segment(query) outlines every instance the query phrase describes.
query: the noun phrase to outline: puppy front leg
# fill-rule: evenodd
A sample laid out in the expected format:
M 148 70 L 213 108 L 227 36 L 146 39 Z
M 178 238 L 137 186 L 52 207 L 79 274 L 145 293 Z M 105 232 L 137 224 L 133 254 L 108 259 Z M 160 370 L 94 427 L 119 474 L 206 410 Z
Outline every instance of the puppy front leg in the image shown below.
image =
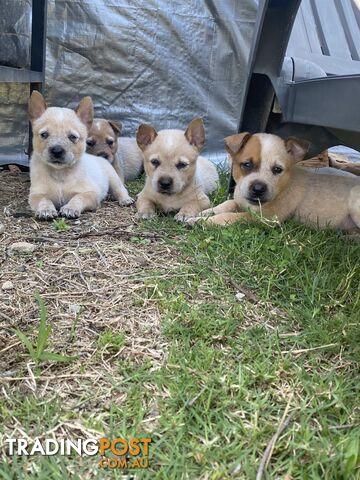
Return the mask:
M 198 196 L 195 200 L 190 201 L 183 206 L 175 216 L 175 220 L 183 222 L 187 222 L 191 218 L 197 217 L 201 211 L 209 207 L 210 201 L 208 197 L 204 193 Z
M 30 206 L 31 210 L 35 213 L 36 218 L 48 220 L 58 217 L 58 212 L 55 207 L 52 201 L 43 194 L 30 194 L 29 201 Z
M 86 210 L 96 210 L 99 205 L 99 200 L 98 196 L 96 192 L 88 191 L 90 192 L 85 192 L 76 194 L 71 198 L 69 202 L 60 209 L 60 214 L 67 218 L 75 218 L 79 217 L 82 212 Z
M 118 157 L 116 156 L 112 165 L 114 169 L 119 177 L 122 183 L 124 183 L 124 172 L 122 166 Z
M 154 203 L 150 200 L 146 198 L 145 198 L 140 194 L 138 198 L 136 203 L 137 213 L 137 217 L 141 219 L 150 219 L 155 217 L 156 215 L 156 208 Z
M 203 217 L 207 217 L 211 215 L 214 215 L 222 213 L 231 212 L 235 212 L 238 210 L 238 206 L 234 200 L 228 200 L 212 208 L 207 209 L 200 212 L 199 216 Z
M 110 192 L 113 197 L 118 201 L 120 206 L 126 206 L 130 205 L 134 203 L 134 199 L 129 196 L 128 192 L 121 179 L 114 173 L 110 178 Z
M 203 220 L 206 224 L 224 226 L 243 220 L 246 221 L 254 220 L 254 218 L 246 212 L 241 212 L 237 213 L 231 212 L 225 212 L 213 216 Z

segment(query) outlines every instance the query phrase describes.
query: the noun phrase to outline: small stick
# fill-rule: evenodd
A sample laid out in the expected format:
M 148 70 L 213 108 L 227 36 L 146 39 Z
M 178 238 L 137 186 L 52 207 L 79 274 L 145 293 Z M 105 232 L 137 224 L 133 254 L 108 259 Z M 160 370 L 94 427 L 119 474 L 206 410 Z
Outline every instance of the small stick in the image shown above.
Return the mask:
M 194 405 L 194 404 L 200 397 L 205 391 L 207 388 L 205 385 L 198 394 L 194 397 L 185 403 L 185 406 L 190 407 Z
M 355 428 L 359 426 L 360 426 L 360 423 L 356 423 L 358 424 L 351 424 L 341 425 L 329 426 L 329 429 L 338 430 L 348 429 Z
M 256 477 L 256 480 L 261 480 L 266 469 L 270 461 L 276 443 L 279 437 L 288 425 L 293 415 L 287 416 L 289 411 L 290 403 L 293 397 L 293 393 L 290 397 L 279 425 L 277 430 L 271 439 L 267 446 L 265 450 L 258 469 Z
M 214 273 L 223 277 L 225 281 L 235 288 L 239 292 L 244 294 L 246 299 L 251 302 L 255 304 L 261 303 L 261 299 L 254 293 L 249 289 L 240 285 L 236 282 L 229 276 L 223 274 L 218 271 L 214 268 L 210 267 L 210 270 L 214 272 Z M 277 314 L 282 317 L 287 317 L 288 315 L 286 312 L 276 307 L 272 306 L 272 310 Z
M 244 294 L 247 299 L 253 303 L 259 303 L 260 301 L 260 299 L 249 289 L 245 287 L 241 286 L 231 278 L 229 276 L 228 280 L 229 282 L 235 289 Z
M 210 267 L 210 270 L 216 274 L 222 276 L 226 282 L 231 284 L 236 290 L 244 294 L 246 298 L 250 301 L 254 303 L 258 303 L 261 301 L 260 300 L 252 291 L 245 287 L 240 286 L 239 284 L 234 281 L 231 277 L 223 274 L 212 267 Z
M 96 378 L 97 376 L 98 375 L 88 374 L 62 374 L 64 375 L 44 376 L 38 376 L 34 377 L 36 381 L 37 380 L 42 380 L 40 381 L 51 380 L 61 378 Z M 3 381 L 18 381 L 29 380 L 32 378 L 28 376 L 26 377 L 1 377 L 0 375 L 0 382 Z
M 105 230 L 101 232 L 94 232 L 90 231 L 82 233 L 78 235 L 69 237 L 74 240 L 76 240 L 82 238 L 95 236 L 114 235 L 124 236 L 128 237 L 132 237 L 155 238 L 161 238 L 160 236 L 155 233 L 151 232 L 147 233 L 135 232 L 131 232 L 124 230 L 119 230 L 119 228 L 113 228 L 115 229 Z
M 61 236 L 50 235 L 45 237 L 41 236 L 35 237 L 26 237 L 26 241 L 41 242 L 45 242 L 63 240 L 69 241 L 70 240 L 77 240 L 82 238 L 91 237 L 104 236 L 108 235 L 119 236 L 123 236 L 129 238 L 133 237 L 137 237 L 155 239 L 161 239 L 162 237 L 153 232 L 147 232 L 149 233 L 141 232 L 130 232 L 126 230 L 119 229 L 119 227 L 114 228 L 106 230 L 102 230 L 101 232 L 91 231 L 84 232 L 77 235 L 73 235 L 69 234 Z
M 330 343 L 332 344 L 323 345 L 306 349 L 292 350 L 281 351 L 282 354 L 292 353 L 295 354 L 305 353 L 311 351 L 322 349 L 330 347 L 336 346 L 339 344 L 337 343 Z

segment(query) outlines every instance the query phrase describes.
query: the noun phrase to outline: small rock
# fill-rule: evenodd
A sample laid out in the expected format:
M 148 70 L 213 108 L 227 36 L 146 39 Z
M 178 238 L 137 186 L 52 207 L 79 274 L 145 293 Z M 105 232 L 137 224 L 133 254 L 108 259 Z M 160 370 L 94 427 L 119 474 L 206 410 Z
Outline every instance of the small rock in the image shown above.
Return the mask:
M 237 292 L 235 296 L 238 301 L 243 301 L 245 297 L 245 294 L 240 292 Z
M 77 304 L 73 304 L 69 305 L 70 314 L 71 313 L 72 313 L 76 315 L 81 311 L 81 306 Z
M 5 231 L 5 225 L 1 223 L 0 224 L 0 234 L 3 234 Z
M 10 255 L 11 254 L 29 254 L 33 253 L 36 249 L 36 245 L 26 242 L 17 242 L 10 245 L 8 250 Z
M 13 290 L 14 288 L 14 284 L 10 281 L 5 281 L 2 286 L 2 290 Z

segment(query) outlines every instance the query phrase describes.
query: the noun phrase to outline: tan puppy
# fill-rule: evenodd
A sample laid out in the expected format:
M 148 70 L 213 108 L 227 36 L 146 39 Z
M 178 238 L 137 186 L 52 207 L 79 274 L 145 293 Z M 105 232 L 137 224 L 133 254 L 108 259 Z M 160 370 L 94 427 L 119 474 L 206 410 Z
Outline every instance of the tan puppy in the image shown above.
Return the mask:
M 198 155 L 205 143 L 205 133 L 202 119 L 198 118 L 191 122 L 185 132 L 178 130 L 164 130 L 157 132 L 151 125 L 141 124 L 137 132 L 137 142 L 144 155 L 144 166 L 146 174 L 146 182 L 144 188 L 138 197 L 137 203 L 138 217 L 145 219 L 151 218 L 155 216 L 157 208 L 165 212 L 174 211 L 179 211 L 174 218 L 180 221 L 184 221 L 195 216 L 202 210 L 211 204 L 207 195 L 216 189 L 218 185 L 218 174 L 214 165 L 207 159 Z
M 317 174 L 307 169 L 296 166 L 296 162 L 302 160 L 309 146 L 303 142 L 292 138 L 284 140 L 274 135 L 242 133 L 225 138 L 225 144 L 231 158 L 233 175 L 236 185 L 233 200 L 229 200 L 214 208 L 203 211 L 201 216 L 215 215 L 206 219 L 207 223 L 219 225 L 229 224 L 242 219 L 247 220 L 254 218 L 247 210 L 255 212 L 266 218 L 276 218 L 281 222 L 292 216 L 301 222 L 322 227 L 329 227 L 346 230 L 360 227 L 360 179 L 357 177 Z
M 131 204 L 133 201 L 113 168 L 105 159 L 91 155 L 85 153 L 87 133 L 93 119 L 93 105 L 90 97 L 85 97 L 80 103 L 75 111 L 70 109 L 54 107 L 48 108 L 40 92 L 34 91 L 29 101 L 29 114 L 33 130 L 33 152 L 30 165 L 30 176 L 31 182 L 29 202 L 32 210 L 38 218 L 45 219 L 55 218 L 59 215 L 70 218 L 78 217 L 84 210 L 95 210 L 110 191 L 122 206 Z
M 135 138 L 120 137 L 122 128 L 121 124 L 105 119 L 95 118 L 88 134 L 86 151 L 88 153 L 106 158 L 112 164 L 122 181 L 126 181 L 133 180 L 139 177 L 143 171 L 143 156 L 141 151 L 138 146 Z

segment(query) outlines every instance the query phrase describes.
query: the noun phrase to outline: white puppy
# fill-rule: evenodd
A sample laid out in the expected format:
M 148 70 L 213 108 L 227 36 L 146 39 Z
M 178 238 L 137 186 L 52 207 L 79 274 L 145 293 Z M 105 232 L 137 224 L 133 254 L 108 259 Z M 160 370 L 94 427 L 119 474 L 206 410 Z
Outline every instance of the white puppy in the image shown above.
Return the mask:
M 31 158 L 30 171 L 31 183 L 29 201 L 32 210 L 38 218 L 45 219 L 56 218 L 59 214 L 68 218 L 76 218 L 85 210 L 92 210 L 96 209 L 109 192 L 117 199 L 122 206 L 131 204 L 133 201 L 112 166 L 105 159 L 84 153 L 88 130 L 92 123 L 93 117 L 93 105 L 90 97 L 85 97 L 80 103 L 76 110 L 54 107 L 48 108 L 40 92 L 34 91 L 31 96 L 29 103 L 29 114 L 33 130 L 33 146 L 34 150 Z

